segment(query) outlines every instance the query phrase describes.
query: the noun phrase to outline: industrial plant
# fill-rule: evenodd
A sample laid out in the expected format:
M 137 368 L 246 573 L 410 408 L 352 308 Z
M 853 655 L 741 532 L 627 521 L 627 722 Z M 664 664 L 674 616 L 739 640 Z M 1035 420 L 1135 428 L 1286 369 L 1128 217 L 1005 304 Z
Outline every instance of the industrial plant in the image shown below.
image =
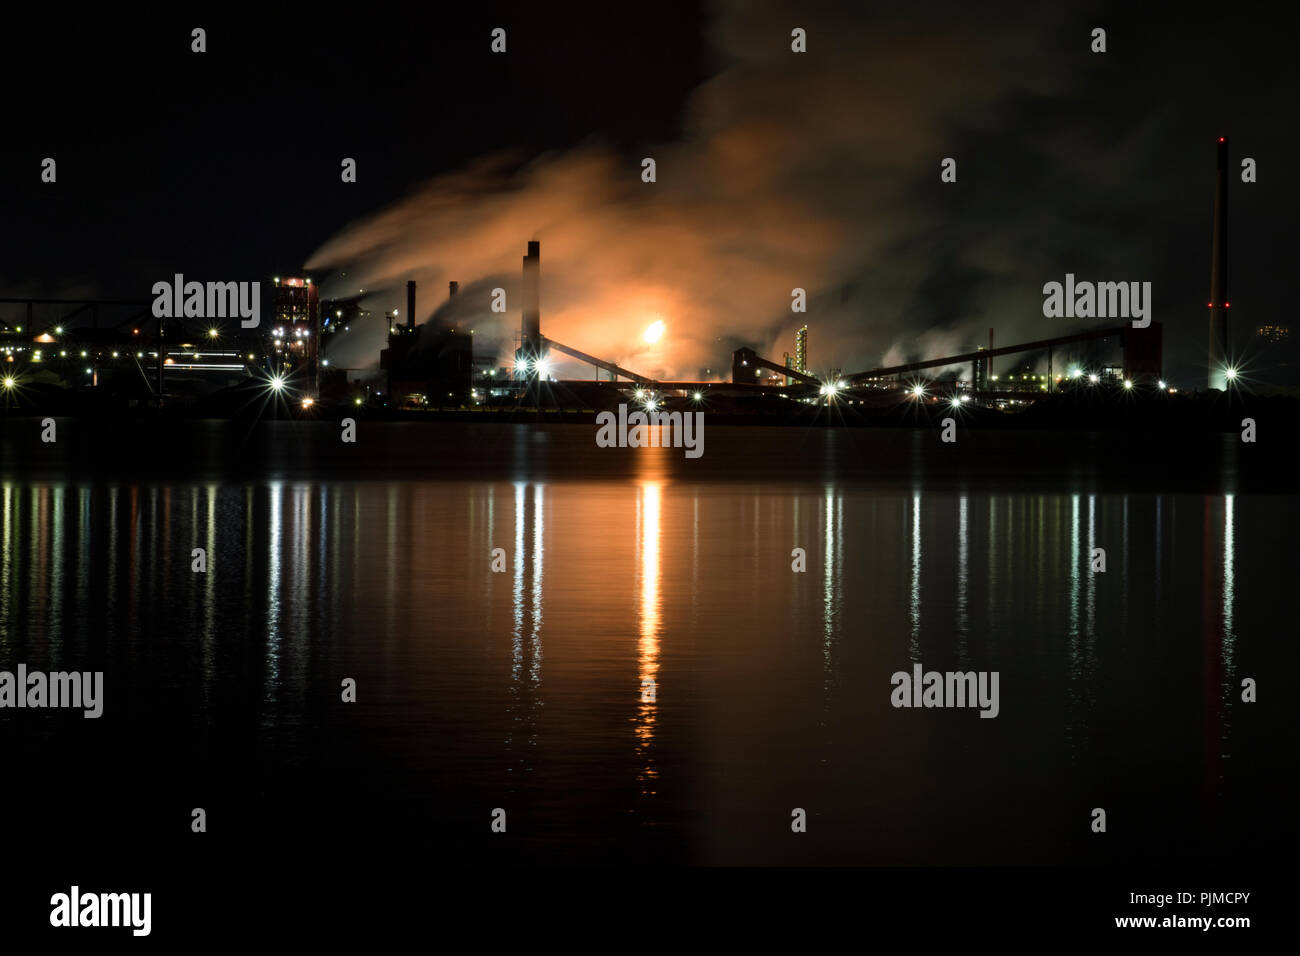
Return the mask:
M 1165 380 L 1163 323 L 1153 321 L 1098 324 L 1065 334 L 1008 344 L 997 343 L 995 327 L 988 328 L 987 342 L 957 353 L 846 373 L 818 357 L 815 322 L 800 325 L 780 362 L 746 346 L 733 350 L 729 377 L 714 372 L 694 380 L 660 380 L 544 334 L 541 243 L 532 239 L 522 260 L 519 324 L 513 351 L 504 365 L 492 350 L 476 351 L 476 332 L 451 321 L 417 321 L 417 282 L 407 280 L 405 316 L 367 311 L 363 294 L 340 301 L 323 300 L 311 277 L 274 276 L 266 285 L 270 301 L 257 328 L 243 328 L 238 319 L 189 324 L 178 318 L 155 318 L 148 303 L 116 300 L 0 299 L 0 347 L 4 353 L 3 391 L 8 407 L 75 411 L 77 396 L 94 395 L 97 403 L 142 409 L 172 408 L 220 417 L 251 408 L 267 411 L 251 398 L 273 396 L 273 406 L 317 415 L 333 404 L 383 414 L 590 413 L 629 401 L 762 417 L 808 416 L 808 407 L 836 409 L 835 421 L 920 403 L 1016 412 L 1055 395 L 1117 392 L 1151 396 L 1201 391 Z M 1217 144 L 1205 386 L 1220 392 L 1243 388 L 1229 340 L 1227 277 L 1228 142 L 1221 136 Z M 333 348 L 350 330 L 385 326 L 386 346 L 360 369 L 329 364 Z M 1273 322 L 1258 326 L 1252 347 L 1281 354 L 1291 345 L 1288 325 Z M 592 367 L 592 378 L 556 378 L 560 360 Z M 449 282 L 448 301 L 459 294 L 459 282 Z M 483 319 L 498 319 L 484 302 Z

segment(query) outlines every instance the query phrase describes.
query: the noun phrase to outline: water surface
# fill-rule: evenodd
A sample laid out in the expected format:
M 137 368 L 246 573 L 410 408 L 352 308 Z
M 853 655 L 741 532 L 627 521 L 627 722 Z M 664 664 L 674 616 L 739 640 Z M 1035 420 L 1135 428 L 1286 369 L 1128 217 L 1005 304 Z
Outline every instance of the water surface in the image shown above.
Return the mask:
M 0 746 L 24 783 L 3 798 L 28 839 L 80 860 L 129 848 L 146 860 L 185 845 L 191 808 L 201 806 L 229 851 L 281 855 L 343 847 L 471 862 L 606 862 L 940 864 L 1159 862 L 1262 857 L 1293 800 L 1294 722 L 1282 712 L 1284 655 L 1297 616 L 1296 559 L 1278 529 L 1296 527 L 1297 500 L 1216 457 L 1209 488 L 1151 491 L 1148 481 L 1074 464 L 1097 437 L 983 435 L 983 467 L 955 470 L 929 437 L 894 431 L 718 429 L 695 477 L 678 449 L 598 449 L 583 426 L 491 426 L 457 463 L 442 426 L 367 425 L 364 466 L 308 473 L 301 455 L 336 456 L 335 440 L 284 422 L 253 439 L 258 455 L 190 461 L 196 479 L 177 477 L 166 456 L 84 470 L 73 447 L 64 463 L 14 464 L 0 486 L 0 666 L 105 671 L 105 714 L 98 722 L 54 712 L 0 710 Z M 928 669 L 999 672 L 1000 716 L 981 720 L 976 709 L 893 709 L 890 676 L 916 660 Z M 1260 703 L 1240 702 L 1243 677 L 1261 681 Z M 1092 808 L 1107 809 L 1108 834 L 1089 832 Z M 507 835 L 489 832 L 493 809 L 506 810 Z M 793 809 L 807 811 L 808 833 L 791 834 Z M 86 813 L 113 826 L 67 829 Z M 357 703 L 340 701 L 343 679 L 356 680 Z M 1090 571 L 1092 549 L 1106 549 L 1106 572 Z M 207 572 L 192 571 L 192 549 L 205 549 Z M 795 548 L 806 552 L 806 572 L 791 571 Z

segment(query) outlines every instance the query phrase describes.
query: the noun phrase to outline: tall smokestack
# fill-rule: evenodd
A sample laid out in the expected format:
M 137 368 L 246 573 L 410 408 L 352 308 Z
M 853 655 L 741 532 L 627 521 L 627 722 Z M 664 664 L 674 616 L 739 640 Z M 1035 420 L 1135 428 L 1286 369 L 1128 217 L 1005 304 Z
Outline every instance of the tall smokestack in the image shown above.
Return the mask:
M 991 382 L 993 371 L 993 359 L 991 354 L 986 361 L 985 376 L 987 381 Z M 988 351 L 992 353 L 994 346 L 994 328 L 990 327 L 988 331 Z
M 449 281 L 449 299 L 454 296 L 458 293 L 459 285 L 458 281 Z
M 1211 389 L 1225 389 L 1227 385 L 1227 326 L 1226 311 L 1229 302 L 1227 288 L 1227 222 L 1228 146 L 1226 137 L 1220 137 L 1218 143 L 1212 250 L 1211 281 L 1209 308 L 1208 382 Z
M 408 330 L 413 330 L 415 322 L 416 294 L 416 282 L 410 279 L 407 284 L 407 321 L 406 326 Z
M 539 356 L 541 339 L 540 326 L 540 243 L 536 241 L 528 241 L 528 255 L 523 260 L 523 303 L 522 326 L 522 347 L 530 357 L 535 358 Z

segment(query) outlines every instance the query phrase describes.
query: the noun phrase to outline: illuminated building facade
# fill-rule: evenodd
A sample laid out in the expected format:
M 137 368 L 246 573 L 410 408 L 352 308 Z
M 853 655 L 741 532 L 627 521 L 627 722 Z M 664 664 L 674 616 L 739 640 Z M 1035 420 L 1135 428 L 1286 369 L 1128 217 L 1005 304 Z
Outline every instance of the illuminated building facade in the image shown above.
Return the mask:
M 784 353 L 784 363 L 786 367 L 801 373 L 807 373 L 807 343 L 808 327 L 805 325 L 796 332 L 795 354 Z M 785 376 L 784 383 L 787 387 L 796 384 L 799 380 L 793 376 Z
M 303 386 L 313 394 L 319 394 L 319 374 L 320 312 L 317 286 L 308 278 L 276 278 L 267 334 L 270 340 L 268 347 L 278 371 L 299 373 L 304 377 Z
M 973 364 L 973 387 L 978 391 L 983 391 L 988 389 L 990 384 L 989 377 L 989 362 L 988 358 L 978 358 Z M 988 351 L 982 346 L 976 348 L 978 352 L 983 352 Z

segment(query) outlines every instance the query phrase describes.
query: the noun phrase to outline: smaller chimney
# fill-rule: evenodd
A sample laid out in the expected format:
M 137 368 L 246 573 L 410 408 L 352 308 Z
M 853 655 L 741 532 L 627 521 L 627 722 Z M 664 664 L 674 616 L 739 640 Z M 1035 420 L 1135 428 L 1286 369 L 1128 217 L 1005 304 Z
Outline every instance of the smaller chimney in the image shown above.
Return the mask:
M 458 293 L 459 285 L 458 281 L 449 281 L 449 298 L 454 297 Z
M 413 330 L 415 322 L 416 294 L 416 282 L 410 279 L 407 284 L 407 321 L 406 326 L 408 330 Z

